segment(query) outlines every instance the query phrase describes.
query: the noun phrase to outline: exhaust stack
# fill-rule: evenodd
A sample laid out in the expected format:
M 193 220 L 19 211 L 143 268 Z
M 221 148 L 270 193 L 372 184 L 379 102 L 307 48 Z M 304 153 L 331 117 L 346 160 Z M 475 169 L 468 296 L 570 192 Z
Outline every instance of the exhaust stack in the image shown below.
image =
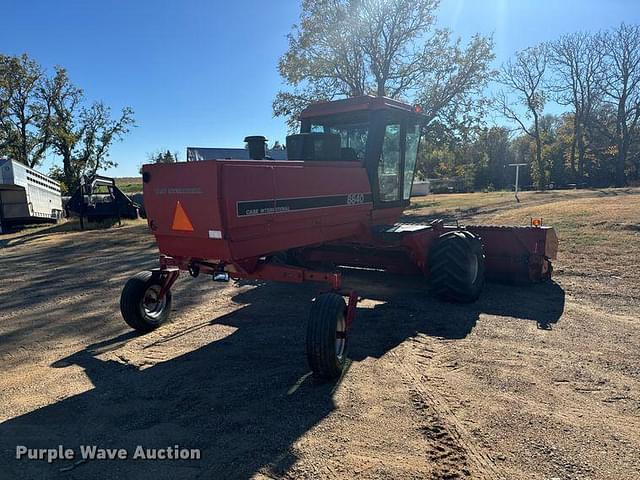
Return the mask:
M 248 145 L 250 159 L 255 160 L 261 160 L 267 158 L 266 151 L 266 146 L 267 138 L 263 136 L 248 136 L 243 139 Z

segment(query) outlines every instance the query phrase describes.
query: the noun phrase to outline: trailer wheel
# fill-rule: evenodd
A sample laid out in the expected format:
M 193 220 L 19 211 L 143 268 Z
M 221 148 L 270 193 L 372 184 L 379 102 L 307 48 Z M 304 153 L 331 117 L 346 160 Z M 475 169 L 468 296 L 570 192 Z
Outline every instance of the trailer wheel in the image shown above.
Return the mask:
M 137 274 L 130 278 L 126 283 L 122 291 L 120 301 L 120 307 L 122 316 L 126 323 L 139 332 L 146 333 L 156 329 L 168 319 L 171 309 L 172 300 L 170 291 L 167 291 L 165 295 L 162 299 L 157 299 L 161 289 L 161 284 L 159 279 L 152 275 L 151 271 L 145 271 Z
M 448 232 L 440 236 L 429 255 L 429 273 L 431 288 L 434 294 L 445 301 L 468 303 L 477 300 L 482 290 L 485 280 L 485 258 L 481 239 L 468 231 L 460 230 Z
M 346 315 L 347 307 L 343 297 L 334 293 L 326 293 L 318 296 L 312 304 L 310 317 L 307 330 L 306 349 L 309 366 L 316 376 L 324 378 L 334 378 L 339 377 L 346 360 L 347 346 L 347 330 Z

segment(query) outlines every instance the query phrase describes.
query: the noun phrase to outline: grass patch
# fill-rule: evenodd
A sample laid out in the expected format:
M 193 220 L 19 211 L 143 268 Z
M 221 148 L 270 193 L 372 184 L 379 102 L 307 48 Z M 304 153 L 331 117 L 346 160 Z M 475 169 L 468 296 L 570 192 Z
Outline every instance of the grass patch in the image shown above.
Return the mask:
M 407 213 L 407 218 L 422 222 L 437 218 L 460 219 L 463 224 L 530 225 L 530 218 L 542 218 L 544 225 L 554 226 L 559 238 L 561 251 L 593 255 L 608 251 L 624 250 L 629 252 L 640 251 L 640 188 L 534 192 L 523 192 L 519 195 L 522 202 L 516 203 L 512 192 L 501 192 L 433 195 L 413 198 L 411 208 Z
M 142 184 L 142 177 L 121 177 L 119 178 L 115 178 L 116 186 L 125 193 L 129 194 L 142 192 L 143 189 Z

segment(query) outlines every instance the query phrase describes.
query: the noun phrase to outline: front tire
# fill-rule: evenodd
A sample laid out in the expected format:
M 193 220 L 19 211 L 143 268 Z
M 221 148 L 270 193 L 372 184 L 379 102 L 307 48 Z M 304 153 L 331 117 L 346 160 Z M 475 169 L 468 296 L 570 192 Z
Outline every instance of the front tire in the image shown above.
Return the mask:
M 461 303 L 469 303 L 477 300 L 483 288 L 485 280 L 485 259 L 483 247 L 480 238 L 465 230 L 459 230 L 446 233 L 440 236 L 429 255 L 429 274 L 432 292 L 438 297 L 446 301 Z
M 318 296 L 312 304 L 310 317 L 307 330 L 306 352 L 309 365 L 316 376 L 329 379 L 336 378 L 340 376 L 346 361 L 347 348 L 346 303 L 343 297 L 334 293 L 326 293 Z
M 147 333 L 154 330 L 167 321 L 171 310 L 172 299 L 171 292 L 167 291 L 162 299 L 158 298 L 162 285 L 159 277 L 154 275 L 149 271 L 144 271 L 133 276 L 127 281 L 121 293 L 120 304 L 121 313 L 124 320 L 129 326 L 142 333 Z

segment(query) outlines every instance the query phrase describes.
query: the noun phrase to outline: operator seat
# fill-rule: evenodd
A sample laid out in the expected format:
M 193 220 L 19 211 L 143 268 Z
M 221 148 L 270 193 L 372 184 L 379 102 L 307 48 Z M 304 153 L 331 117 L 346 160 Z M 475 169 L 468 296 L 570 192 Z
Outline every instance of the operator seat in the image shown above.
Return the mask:
M 348 147 L 345 147 L 341 148 L 340 156 L 340 160 L 345 161 L 356 161 L 358 160 L 357 155 L 355 149 Z

